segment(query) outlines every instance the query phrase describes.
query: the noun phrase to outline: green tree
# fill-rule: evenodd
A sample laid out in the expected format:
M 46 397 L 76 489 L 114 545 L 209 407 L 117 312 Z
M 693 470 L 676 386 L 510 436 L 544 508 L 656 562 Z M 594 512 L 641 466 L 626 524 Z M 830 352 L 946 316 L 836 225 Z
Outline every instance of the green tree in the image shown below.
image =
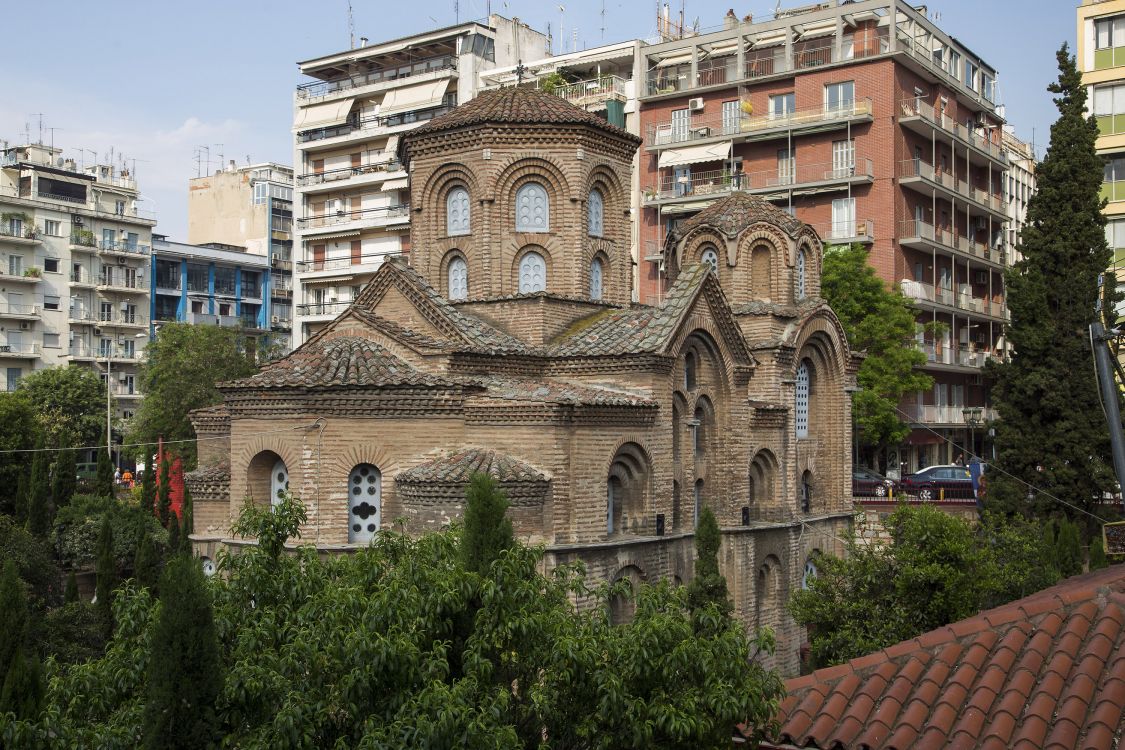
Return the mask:
M 24 465 L 18 476 L 15 495 L 13 499 L 14 505 L 14 517 L 23 525 L 28 519 L 29 488 L 30 486 L 30 467 Z
M 96 495 L 108 498 L 115 498 L 114 471 L 114 465 L 108 450 L 103 451 L 100 447 L 97 451 L 97 459 L 94 491 Z M 108 434 L 105 439 L 110 440 Z
M 12 561 L 16 566 L 18 576 L 26 585 L 34 610 L 53 604 L 56 599 L 59 580 L 58 567 L 47 539 L 34 536 L 29 532 L 24 524 L 18 524 L 12 517 L 0 515 L 0 561 Z M 13 631 L 0 626 L 0 633 Z
M 464 530 L 461 543 L 461 561 L 465 569 L 480 575 L 486 575 L 490 567 L 503 551 L 510 549 L 515 544 L 511 521 L 505 516 L 509 501 L 492 476 L 482 473 L 472 475 L 466 498 L 464 517 Z
M 178 516 L 174 513 L 169 514 L 168 527 L 169 536 L 168 549 L 169 557 L 181 554 L 182 550 L 181 537 L 181 529 Z
M 193 410 L 219 403 L 221 398 L 215 384 L 248 376 L 256 372 L 256 366 L 246 352 L 243 339 L 232 329 L 215 326 L 198 326 L 181 323 L 171 323 L 162 326 L 155 339 L 147 345 L 140 373 L 141 389 L 147 395 L 134 418 L 130 442 L 155 442 L 161 435 L 167 440 L 193 440 L 195 435 L 187 415 Z M 183 443 L 182 456 L 185 469 L 193 468 L 195 460 L 195 442 Z
M 190 535 L 193 531 L 194 526 L 193 511 L 193 501 L 189 490 L 185 483 L 182 500 L 180 524 L 181 544 L 186 552 L 190 554 L 192 549 L 191 546 Z
M 68 573 L 64 597 L 64 603 L 73 603 L 78 602 L 79 596 L 76 574 L 73 570 Z
M 52 480 L 53 485 L 52 494 L 56 510 L 69 504 L 77 488 L 77 459 L 76 452 L 68 436 L 64 436 L 57 455 Z
M 42 434 L 36 444 L 36 449 L 32 457 L 30 478 L 28 488 L 28 527 L 32 534 L 44 539 L 49 532 L 53 515 L 51 508 L 49 470 L 51 454 L 45 445 Z
M 6 513 L 26 521 L 26 499 L 28 454 L 16 452 L 33 448 L 38 430 L 35 413 L 29 400 L 19 393 L 0 392 L 0 513 Z
M 855 418 L 863 444 L 877 448 L 891 447 L 902 441 L 909 432 L 909 427 L 896 409 L 904 396 L 926 390 L 932 386 L 932 378 L 917 369 L 926 363 L 925 355 L 915 346 L 915 311 L 910 302 L 896 289 L 889 289 L 867 262 L 867 252 L 861 245 L 830 247 L 825 253 L 822 277 L 822 293 L 841 321 L 852 349 L 866 352 L 866 357 L 857 374 L 857 383 L 863 389 L 854 395 Z
M 16 392 L 30 404 L 49 445 L 58 445 L 63 433 L 68 433 L 83 446 L 96 444 L 105 430 L 106 388 L 96 373 L 90 368 L 78 366 L 62 366 L 35 371 L 20 379 Z
M 166 452 L 159 463 L 159 478 L 157 492 L 157 515 L 160 521 L 164 526 L 168 526 L 171 513 L 171 456 Z
M 995 425 L 997 454 L 987 496 L 989 506 L 1011 513 L 1028 509 L 1028 485 L 1047 491 L 1036 495 L 1032 510 L 1042 515 L 1075 512 L 1050 497 L 1066 498 L 1068 502 L 1092 512 L 1103 491 L 1113 489 L 1113 472 L 1109 463 L 1108 434 L 1092 368 L 1077 365 L 1092 362 L 1088 331 L 1098 299 L 1097 277 L 1107 269 L 1112 256 L 1105 238 L 1102 195 L 1103 163 L 1094 148 L 1099 129 L 1087 112 L 1087 90 L 1065 43 L 1057 54 L 1059 79 L 1048 87 L 1060 115 L 1051 128 L 1050 145 L 1043 161 L 1036 166 L 1037 190 L 1030 199 L 1018 253 L 1023 256 L 1006 274 L 1007 297 L 1011 320 L 1006 332 L 1015 351 L 1010 362 L 995 368 L 996 384 L 992 395 L 1000 418 Z
M 707 619 L 706 610 L 713 605 L 723 616 L 728 616 L 732 612 L 733 606 L 729 598 L 727 583 L 719 568 L 718 555 L 721 539 L 718 525 L 714 515 L 710 508 L 704 508 L 695 531 L 696 558 L 694 576 L 688 588 L 688 602 L 700 628 Z
M 15 651 L 0 692 L 0 712 L 12 712 L 17 719 L 34 720 L 41 714 L 45 690 L 45 685 L 41 665 L 37 654 L 33 651 L 28 652 L 21 643 Z
M 4 564 L 3 571 L 0 575 L 0 635 L 0 674 L 7 675 L 26 631 L 28 620 L 28 607 L 27 596 L 23 581 L 20 580 L 15 562 L 9 558 Z
M 1078 526 L 1065 518 L 1059 521 L 1058 530 L 1055 542 L 1055 559 L 1058 564 L 1059 572 L 1064 578 L 1080 574 L 1083 570 L 1083 555 L 1081 547 L 1080 532 Z
M 113 591 L 118 581 L 117 566 L 114 551 L 113 531 L 108 513 L 102 520 L 97 541 L 96 576 L 96 597 L 98 606 L 108 618 L 111 611 Z
M 151 588 L 156 585 L 159 575 L 160 561 L 155 542 L 146 528 L 141 531 L 137 544 L 137 548 L 133 566 L 135 578 L 140 586 Z
M 158 468 L 155 464 L 155 460 L 153 455 L 147 455 L 145 458 L 145 465 L 141 481 L 141 506 L 159 518 L 159 509 L 156 503 L 157 499 L 156 480 Z
M 206 748 L 219 738 L 219 724 L 215 706 L 222 689 L 222 665 L 209 592 L 198 562 L 191 557 L 180 555 L 170 560 L 160 581 L 161 605 L 155 621 L 152 641 L 154 652 L 149 660 L 145 688 L 142 746 L 153 750 Z
M 1095 536 L 1091 542 L 1089 553 L 1089 568 L 1091 571 L 1104 568 L 1108 566 L 1108 562 L 1101 536 Z
M 278 505 L 254 505 L 247 503 L 243 508 L 237 520 L 232 526 L 232 532 L 239 537 L 257 539 L 258 546 L 269 559 L 276 560 L 280 557 L 286 543 L 290 539 L 300 538 L 300 526 L 307 521 L 307 513 L 303 504 L 288 493 L 284 493 Z

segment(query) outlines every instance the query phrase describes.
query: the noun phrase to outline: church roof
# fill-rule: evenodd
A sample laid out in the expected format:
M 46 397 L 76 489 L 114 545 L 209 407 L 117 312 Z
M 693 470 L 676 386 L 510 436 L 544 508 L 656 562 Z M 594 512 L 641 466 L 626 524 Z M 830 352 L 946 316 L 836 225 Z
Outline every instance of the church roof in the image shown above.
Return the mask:
M 434 133 L 464 127 L 488 124 L 569 125 L 588 125 L 638 144 L 642 139 L 621 128 L 611 125 L 604 119 L 572 104 L 561 97 L 543 91 L 534 86 L 510 86 L 482 92 L 467 102 L 409 132 L 403 141 Z
M 480 398 L 518 401 L 541 402 L 579 406 L 620 406 L 629 407 L 658 405 L 650 397 L 615 385 L 604 386 L 584 383 L 580 384 L 553 379 L 525 379 L 500 376 L 475 376 L 470 376 L 472 384 L 484 387 L 486 392 L 479 394 Z
M 761 197 L 743 192 L 733 192 L 727 197 L 719 200 L 680 224 L 677 230 L 677 235 L 683 237 L 694 228 L 704 225 L 714 227 L 729 237 L 734 237 L 741 231 L 752 224 L 759 222 L 767 222 L 776 225 L 791 236 L 795 236 L 807 225 Z
M 428 387 L 447 387 L 459 384 L 417 370 L 373 341 L 354 336 L 320 338 L 311 340 L 283 359 L 266 366 L 258 373 L 250 377 L 222 384 L 226 388 L 346 387 L 415 386 Z
M 463 484 L 469 482 L 473 474 L 480 473 L 488 474 L 501 482 L 548 482 L 550 477 L 528 464 L 509 455 L 490 450 L 470 448 L 431 460 L 396 475 L 396 482 L 454 483 Z

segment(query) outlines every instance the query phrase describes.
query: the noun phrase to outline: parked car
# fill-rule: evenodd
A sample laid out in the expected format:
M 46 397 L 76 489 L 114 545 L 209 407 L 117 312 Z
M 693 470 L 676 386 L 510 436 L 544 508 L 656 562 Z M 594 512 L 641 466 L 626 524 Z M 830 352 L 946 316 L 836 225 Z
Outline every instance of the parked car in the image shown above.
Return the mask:
M 853 470 L 852 489 L 853 496 L 862 497 L 887 497 L 892 491 L 897 494 L 899 490 L 898 484 L 894 481 L 869 468 L 856 466 Z
M 907 494 L 916 496 L 923 501 L 937 500 L 943 496 L 948 499 L 974 499 L 974 494 L 969 467 L 954 465 L 939 465 L 925 468 L 915 473 L 903 476 L 901 482 L 902 491 Z

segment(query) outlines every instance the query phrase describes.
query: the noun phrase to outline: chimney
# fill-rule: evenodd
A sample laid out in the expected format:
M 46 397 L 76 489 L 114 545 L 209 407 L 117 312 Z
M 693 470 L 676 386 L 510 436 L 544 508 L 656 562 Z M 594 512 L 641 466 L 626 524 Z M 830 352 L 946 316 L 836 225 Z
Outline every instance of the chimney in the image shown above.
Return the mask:
M 368 42 L 369 41 L 367 37 L 361 35 L 360 40 L 360 47 L 362 48 L 367 46 Z
M 228 163 L 228 171 L 232 172 L 236 171 L 236 167 L 235 160 L 231 159 Z

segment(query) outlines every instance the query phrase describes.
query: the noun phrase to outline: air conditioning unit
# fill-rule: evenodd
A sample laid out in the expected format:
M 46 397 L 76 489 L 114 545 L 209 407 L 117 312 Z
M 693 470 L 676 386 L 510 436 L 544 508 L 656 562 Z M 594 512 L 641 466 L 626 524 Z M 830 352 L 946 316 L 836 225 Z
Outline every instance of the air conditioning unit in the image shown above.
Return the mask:
M 84 222 L 83 217 L 79 215 L 72 215 L 72 224 L 76 226 L 82 226 Z
M 31 329 L 31 321 L 20 321 L 20 329 L 25 331 Z
M 987 284 L 989 279 L 988 272 L 983 270 L 981 271 L 975 271 L 973 275 L 973 279 L 974 283 L 979 284 Z
M 276 315 L 275 315 L 271 317 L 271 323 L 274 324 L 279 324 L 280 322 L 280 317 Z
M 692 133 L 697 137 L 702 138 L 709 137 L 711 134 L 711 127 L 699 127 L 692 129 Z
M 703 111 L 705 104 L 703 97 L 696 97 L 689 99 L 688 104 L 688 109 L 691 111 Z
M 96 336 L 101 336 L 102 334 L 102 329 L 100 328 L 95 327 L 93 330 L 93 335 Z

